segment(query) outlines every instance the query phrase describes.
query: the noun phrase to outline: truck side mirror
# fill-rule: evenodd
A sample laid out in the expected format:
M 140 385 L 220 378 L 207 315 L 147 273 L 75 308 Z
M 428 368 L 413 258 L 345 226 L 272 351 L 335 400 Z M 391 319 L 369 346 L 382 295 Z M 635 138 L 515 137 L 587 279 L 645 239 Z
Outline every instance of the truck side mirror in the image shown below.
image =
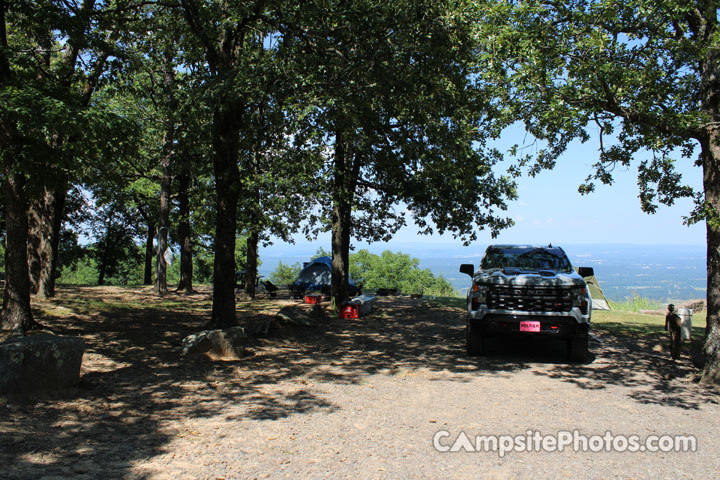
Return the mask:
M 459 271 L 468 275 L 472 277 L 474 274 L 474 265 L 472 264 L 461 264 Z
M 578 269 L 578 273 L 581 277 L 585 278 L 587 277 L 594 276 L 594 269 L 591 267 L 579 267 Z

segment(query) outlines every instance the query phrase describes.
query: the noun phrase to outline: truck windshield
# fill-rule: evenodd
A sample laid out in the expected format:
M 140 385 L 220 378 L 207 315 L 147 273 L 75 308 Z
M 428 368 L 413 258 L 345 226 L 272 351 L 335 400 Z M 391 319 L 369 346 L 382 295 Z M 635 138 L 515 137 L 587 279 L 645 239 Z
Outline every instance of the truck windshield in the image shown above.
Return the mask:
M 557 248 L 525 247 L 489 247 L 484 256 L 481 266 L 483 269 L 504 268 L 514 268 L 525 271 L 551 270 L 553 271 L 571 273 L 572 267 L 567 257 L 561 249 Z

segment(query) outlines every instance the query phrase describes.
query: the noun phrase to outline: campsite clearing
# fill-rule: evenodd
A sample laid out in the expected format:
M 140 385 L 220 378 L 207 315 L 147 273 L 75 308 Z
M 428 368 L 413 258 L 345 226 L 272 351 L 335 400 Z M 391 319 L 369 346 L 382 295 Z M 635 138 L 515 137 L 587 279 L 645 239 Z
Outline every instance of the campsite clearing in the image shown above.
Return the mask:
M 252 357 L 239 361 L 214 363 L 204 359 L 179 357 L 181 338 L 204 327 L 210 305 L 210 292 L 206 288 L 193 295 L 156 297 L 151 288 L 63 287 L 54 302 L 35 302 L 38 318 L 61 334 L 82 336 L 87 344 L 81 385 L 33 399 L 0 399 L 0 460 L 5 478 L 287 478 L 477 478 L 584 477 L 588 478 L 713 477 L 720 475 L 718 425 L 720 409 L 718 390 L 694 383 L 696 371 L 687 356 L 675 364 L 663 348 L 662 317 L 643 317 L 643 322 L 614 325 L 612 312 L 602 312 L 591 345 L 593 360 L 583 364 L 567 364 L 563 344 L 504 339 L 492 344 L 487 356 L 470 358 L 464 354 L 464 310 L 453 305 L 405 297 L 380 297 L 372 314 L 358 319 L 327 318 L 314 327 L 285 326 L 268 339 L 257 339 Z M 435 438 L 443 449 L 465 433 L 474 442 L 476 436 L 525 436 L 537 433 L 550 438 L 566 431 L 591 438 L 611 432 L 615 437 L 687 436 L 697 440 L 695 452 L 669 452 L 565 451 L 456 452 L 440 452 L 432 445 Z M 239 304 L 239 318 L 249 321 L 262 321 L 293 300 L 267 300 Z

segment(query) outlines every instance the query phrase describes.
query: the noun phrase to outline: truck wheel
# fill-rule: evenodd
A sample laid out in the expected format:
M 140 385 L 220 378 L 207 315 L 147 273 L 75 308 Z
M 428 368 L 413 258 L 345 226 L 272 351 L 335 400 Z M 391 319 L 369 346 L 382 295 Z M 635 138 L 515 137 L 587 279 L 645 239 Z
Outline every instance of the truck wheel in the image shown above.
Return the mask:
M 483 335 L 476 331 L 472 331 L 469 324 L 468 324 L 466 328 L 466 348 L 468 356 L 477 356 L 483 354 L 484 346 L 484 339 Z
M 589 355 L 589 350 L 588 343 L 589 335 L 578 335 L 568 340 L 568 356 L 570 361 L 577 362 L 582 362 L 586 361 Z

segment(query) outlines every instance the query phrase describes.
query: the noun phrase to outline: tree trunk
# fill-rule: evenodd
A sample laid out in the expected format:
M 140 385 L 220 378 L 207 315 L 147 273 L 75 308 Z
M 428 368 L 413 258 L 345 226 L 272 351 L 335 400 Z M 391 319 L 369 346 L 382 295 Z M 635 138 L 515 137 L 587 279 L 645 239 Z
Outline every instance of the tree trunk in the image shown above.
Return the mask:
M 210 325 L 216 328 L 227 328 L 236 325 L 235 278 L 235 250 L 239 186 L 238 153 L 240 126 L 241 105 L 231 104 L 218 106 L 213 115 L 213 159 L 216 188 L 216 224 L 214 270 L 213 303 Z
M 23 334 L 35 325 L 30 306 L 30 289 L 27 254 L 28 225 L 27 204 L 24 191 L 24 182 L 21 176 L 14 175 L 6 168 L 3 189 L 5 204 L 6 238 L 5 267 L 5 286 L 1 324 L 3 329 Z
M 42 263 L 37 293 L 40 298 L 49 298 L 55 296 L 55 290 L 59 260 L 58 256 L 60 240 L 65 211 L 65 207 L 68 191 L 66 185 L 62 185 L 51 192 L 46 191 L 46 208 L 49 215 L 46 225 L 50 229 L 48 233 L 49 241 L 44 243 L 41 255 Z
M 28 234 L 28 208 L 24 191 L 24 178 L 12 172 L 12 168 L 15 158 L 9 153 L 17 138 L 16 124 L 6 119 L 0 126 L 0 146 L 8 156 L 5 160 L 2 183 L 5 213 L 6 245 L 5 258 L 5 284 L 2 313 L 0 317 L 0 329 L 23 334 L 35 325 L 30 306 L 30 291 L 27 250 Z M 5 14 L 6 6 L 4 0 L 0 0 L 0 88 L 9 85 L 12 79 L 9 61 L 6 53 L 8 49 Z
M 709 213 L 706 219 L 707 239 L 707 310 L 706 339 L 704 349 L 705 365 L 701 380 L 704 383 L 720 384 L 720 129 L 714 127 L 707 141 L 702 144 L 705 199 Z
M 49 298 L 55 296 L 55 282 L 57 277 L 58 253 L 67 189 L 64 185 L 50 190 L 46 185 L 41 199 L 34 203 L 35 208 L 31 208 L 31 237 L 36 237 L 38 242 L 34 244 L 35 238 L 29 242 L 29 247 L 33 243 L 37 248 L 30 259 L 31 289 L 40 299 Z M 34 265 L 35 260 L 38 264 Z
M 350 229 L 349 214 L 349 205 L 345 202 L 340 202 L 333 207 L 332 220 L 333 224 L 332 229 L 332 261 L 331 294 L 334 299 L 335 305 L 339 308 L 349 301 L 349 233 Z
M 42 225 L 43 219 L 43 214 L 42 210 L 44 207 L 42 199 L 33 199 L 28 202 L 28 233 L 27 252 L 30 290 L 32 294 L 37 293 L 41 268 L 41 255 L 43 239 Z
M 102 287 L 105 283 L 106 268 L 106 264 L 104 262 L 100 262 L 102 263 L 98 266 L 98 275 L 97 284 Z
M 143 285 L 153 285 L 152 271 L 153 267 L 152 262 L 154 254 L 154 240 L 156 224 L 153 220 L 148 220 L 148 224 L 146 238 L 146 246 Z
M 31 291 L 41 299 L 53 297 L 55 293 L 55 281 L 57 277 L 58 254 L 67 188 L 62 186 L 52 189 L 44 186 L 42 197 L 30 202 L 28 214 L 28 257 Z
M 155 288 L 157 293 L 162 296 L 168 293 L 166 276 L 167 270 L 167 263 L 165 257 L 166 251 L 168 247 L 168 231 L 167 227 L 158 227 L 158 241 L 156 258 L 155 281 Z
M 713 121 L 707 128 L 705 135 L 700 139 L 703 170 L 703 183 L 705 198 L 705 205 L 707 241 L 707 302 L 706 335 L 704 350 L 705 364 L 701 379 L 702 383 L 720 384 L 720 128 L 718 124 L 720 117 L 720 51 L 708 47 L 701 71 L 700 85 L 702 108 Z M 708 25 L 713 35 L 717 33 L 717 17 L 715 8 L 708 8 L 705 12 L 708 16 Z
M 98 265 L 98 278 L 97 283 L 100 287 L 105 284 L 105 278 L 107 271 L 108 257 L 110 241 L 109 237 L 110 235 L 109 228 L 106 233 L 106 237 L 98 246 L 103 249 L 101 259 Z
M 45 168 L 51 169 L 54 182 L 50 185 L 44 185 L 42 196 L 35 204 L 37 208 L 30 222 L 30 240 L 28 247 L 35 251 L 29 252 L 31 289 L 40 298 L 54 297 L 57 276 L 59 245 L 64 214 L 65 204 L 68 192 L 68 182 L 66 174 L 56 168 L 57 160 L 51 157 Z M 83 38 L 91 29 L 92 15 L 96 0 L 83 0 L 76 18 L 82 18 L 82 24 L 75 25 L 60 61 L 59 75 L 58 80 L 68 94 L 74 95 L 76 79 L 76 64 Z M 82 95 L 77 98 L 82 109 L 87 108 L 104 70 L 109 53 L 97 57 L 82 86 Z M 60 156 L 65 140 L 58 132 L 54 132 L 49 143 L 50 149 Z M 51 38 L 49 34 L 43 37 L 46 50 L 44 62 L 49 72 L 51 59 Z
M 334 166 L 334 186 L 332 220 L 332 268 L 331 291 L 336 307 L 339 308 L 349 300 L 349 253 L 352 222 L 351 212 L 355 186 L 358 174 L 357 163 L 352 161 L 352 155 L 347 152 L 343 134 L 339 131 L 336 135 Z
M 192 250 L 190 220 L 190 207 L 189 194 L 190 182 L 189 167 L 185 164 L 182 171 L 178 177 L 178 202 L 179 210 L 178 239 L 181 248 L 180 269 L 180 279 L 177 290 L 189 295 L 193 292 L 192 277 L 193 272 L 192 261 Z
M 167 262 L 165 258 L 165 254 L 168 247 L 168 237 L 170 224 L 169 220 L 170 208 L 171 179 L 170 172 L 170 158 L 172 146 L 172 133 L 166 133 L 164 151 L 162 161 L 162 174 L 161 183 L 160 206 L 157 255 L 156 264 L 156 273 L 155 284 L 158 295 L 164 295 L 168 293 L 167 282 Z
M 158 251 L 156 265 L 156 276 L 155 280 L 157 292 L 160 296 L 168 293 L 167 282 L 167 263 L 165 259 L 165 255 L 168 245 L 171 186 L 172 178 L 170 172 L 171 159 L 174 154 L 175 130 L 175 110 L 177 103 L 175 97 L 175 77 L 172 52 L 168 49 L 164 53 L 164 58 L 162 76 L 162 84 L 167 104 L 168 114 L 165 120 L 163 142 L 161 157 L 161 170 L 162 168 L 158 238 Z
M 255 299 L 256 292 L 258 257 L 258 251 L 259 233 L 252 229 L 257 228 L 260 221 L 258 217 L 260 216 L 259 212 L 261 207 L 260 202 L 260 189 L 254 186 L 251 191 L 247 192 L 248 200 L 252 199 L 252 203 L 247 204 L 249 211 L 249 221 L 251 229 L 249 234 L 246 241 L 246 263 L 245 286 L 245 294 L 251 299 Z M 256 175 L 261 173 L 259 164 L 256 160 L 254 165 Z
M 254 299 L 256 294 L 257 267 L 258 261 L 258 247 L 259 235 L 255 232 L 251 232 L 246 241 L 247 251 L 246 271 L 245 280 L 245 293 L 250 299 Z

